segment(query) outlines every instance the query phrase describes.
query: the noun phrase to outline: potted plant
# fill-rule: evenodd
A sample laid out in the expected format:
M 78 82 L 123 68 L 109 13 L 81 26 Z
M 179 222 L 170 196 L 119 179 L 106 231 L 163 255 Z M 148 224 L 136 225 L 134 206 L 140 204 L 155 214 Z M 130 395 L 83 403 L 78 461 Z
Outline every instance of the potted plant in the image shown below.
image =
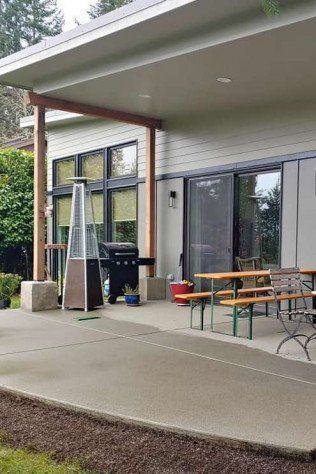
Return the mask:
M 0 309 L 4 309 L 10 307 L 11 297 L 15 294 L 18 289 L 22 279 L 19 275 L 13 274 L 0 273 Z
M 189 304 L 186 302 L 183 301 L 185 300 L 175 298 L 175 295 L 193 293 L 195 284 L 192 282 L 188 280 L 182 280 L 182 281 L 170 283 L 170 290 L 172 297 L 172 301 L 176 303 L 177 305 L 182 306 L 186 306 Z
M 124 287 L 123 291 L 125 299 L 127 306 L 139 306 L 140 302 L 140 300 L 139 289 L 138 284 L 134 290 L 130 285 L 126 284 Z

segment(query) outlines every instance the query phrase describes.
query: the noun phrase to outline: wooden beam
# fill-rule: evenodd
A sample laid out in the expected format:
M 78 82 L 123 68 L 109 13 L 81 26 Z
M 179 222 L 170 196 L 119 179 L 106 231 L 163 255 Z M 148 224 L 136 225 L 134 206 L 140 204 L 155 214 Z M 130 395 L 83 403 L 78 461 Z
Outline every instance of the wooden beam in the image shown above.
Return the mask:
M 146 253 L 146 257 L 155 258 L 155 240 L 156 208 L 156 193 L 155 170 L 155 154 L 156 130 L 153 128 L 147 128 L 146 133 L 146 212 L 145 216 L 146 228 L 145 243 Z M 153 277 L 155 274 L 155 266 L 148 266 L 146 273 L 148 277 Z
M 157 119 L 134 114 L 109 109 L 66 100 L 52 98 L 47 96 L 37 94 L 33 92 L 27 92 L 25 101 L 27 105 L 39 106 L 43 106 L 48 108 L 86 115 L 104 119 L 118 121 L 135 125 L 143 126 L 155 129 L 162 129 L 162 124 L 161 120 Z
M 33 274 L 33 281 L 45 281 L 45 214 L 44 210 L 45 206 L 45 180 L 46 174 L 45 165 L 46 167 L 45 158 L 46 145 L 45 138 L 45 106 L 37 105 L 34 109 L 34 116 L 35 120 L 34 129 L 34 237 Z

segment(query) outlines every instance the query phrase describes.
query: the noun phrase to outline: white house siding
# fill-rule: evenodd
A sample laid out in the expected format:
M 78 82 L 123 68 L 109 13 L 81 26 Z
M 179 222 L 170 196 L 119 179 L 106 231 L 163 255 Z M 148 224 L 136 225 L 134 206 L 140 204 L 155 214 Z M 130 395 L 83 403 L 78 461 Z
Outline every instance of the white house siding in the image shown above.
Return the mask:
M 316 150 L 316 108 L 311 106 L 299 107 L 294 105 L 286 108 L 280 106 L 267 109 L 238 112 L 232 111 L 219 114 L 214 113 L 206 117 L 194 117 L 178 119 L 165 124 L 165 130 L 157 133 L 157 152 L 156 173 L 158 177 L 169 173 L 181 174 L 172 179 L 157 181 L 157 234 L 158 274 L 165 277 L 169 273 L 177 274 L 178 259 L 183 247 L 183 193 L 184 181 L 181 177 L 182 172 L 211 168 L 262 159 Z M 299 163 L 289 162 L 284 164 L 283 175 L 282 252 L 282 264 L 316 266 L 315 252 L 312 243 L 316 241 L 316 228 L 312 216 L 315 212 L 315 184 L 316 160 L 310 159 Z M 47 187 L 51 188 L 51 163 L 53 159 L 138 139 L 138 170 L 140 179 L 145 177 L 145 129 L 138 127 L 100 121 L 89 121 L 60 127 L 50 128 L 48 140 L 49 170 Z M 138 231 L 140 252 L 144 253 L 144 184 L 140 183 L 138 189 Z M 169 190 L 177 190 L 177 202 L 175 210 L 168 208 L 167 197 Z M 300 213 L 297 227 L 297 209 Z
M 136 140 L 145 141 L 145 132 L 144 128 L 130 125 L 99 120 L 93 120 L 78 123 L 74 123 L 60 127 L 49 127 L 48 138 L 48 190 L 52 189 L 52 163 L 54 159 L 71 156 L 77 153 L 81 153 L 95 150 L 109 146 Z M 142 162 L 145 160 L 144 151 L 144 146 L 139 152 L 139 161 Z

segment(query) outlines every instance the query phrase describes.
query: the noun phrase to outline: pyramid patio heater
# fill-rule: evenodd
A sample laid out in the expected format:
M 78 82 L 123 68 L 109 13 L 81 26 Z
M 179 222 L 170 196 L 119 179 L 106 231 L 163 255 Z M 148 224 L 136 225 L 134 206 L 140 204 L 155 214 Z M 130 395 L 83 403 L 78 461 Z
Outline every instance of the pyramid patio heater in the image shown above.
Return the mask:
M 84 177 L 70 178 L 74 181 L 71 212 L 68 246 L 63 295 L 62 309 L 83 309 L 86 311 L 95 307 L 103 305 L 103 297 L 98 246 L 96 230 L 94 221 L 91 192 L 87 184 L 88 179 Z

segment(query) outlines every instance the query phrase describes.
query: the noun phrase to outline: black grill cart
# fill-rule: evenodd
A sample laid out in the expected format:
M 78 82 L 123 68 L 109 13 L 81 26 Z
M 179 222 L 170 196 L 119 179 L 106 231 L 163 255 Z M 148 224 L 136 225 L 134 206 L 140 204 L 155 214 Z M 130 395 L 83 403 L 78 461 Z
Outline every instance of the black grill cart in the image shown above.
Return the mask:
M 100 264 L 106 279 L 107 277 L 109 280 L 109 289 L 108 302 L 113 305 L 116 301 L 117 297 L 123 295 L 123 289 L 126 284 L 130 285 L 132 288 L 136 288 L 139 283 L 139 266 L 155 265 L 155 258 L 139 258 L 139 249 L 132 243 L 117 243 L 103 242 L 99 244 Z

